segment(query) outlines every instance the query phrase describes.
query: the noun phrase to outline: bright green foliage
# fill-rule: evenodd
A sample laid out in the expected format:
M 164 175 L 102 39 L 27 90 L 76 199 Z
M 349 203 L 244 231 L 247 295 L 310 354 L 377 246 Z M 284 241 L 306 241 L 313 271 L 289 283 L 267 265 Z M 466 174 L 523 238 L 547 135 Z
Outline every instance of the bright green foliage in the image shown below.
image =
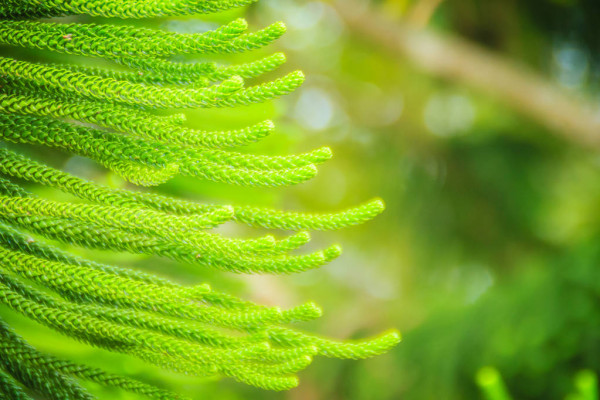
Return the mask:
M 476 382 L 480 388 L 486 400 L 512 400 L 499 372 L 495 368 L 489 367 L 483 367 L 477 373 L 476 378 Z
M 48 16 L 68 14 L 85 14 L 96 16 L 130 18 L 145 18 L 149 17 L 187 15 L 197 13 L 207 13 L 220 11 L 249 4 L 257 0 L 207 0 L 203 1 L 191 0 L 132 0 L 121 2 L 108 2 L 104 0 L 75 0 L 71 1 L 55 0 L 44 1 L 42 6 L 37 0 L 7 0 L 0 8 L 0 15 L 5 17 L 10 16 L 30 15 L 39 16 Z
M 333 230 L 366 222 L 384 210 L 380 199 L 334 214 L 312 214 L 243 206 L 224 206 L 179 200 L 152 193 L 109 188 L 87 181 L 2 147 L 0 157 L 0 249 L 0 304 L 64 334 L 95 346 L 137 357 L 160 367 L 196 375 L 227 376 L 262 389 L 283 390 L 298 385 L 295 373 L 308 366 L 314 356 L 356 359 L 381 354 L 400 341 L 397 331 L 367 341 L 339 342 L 291 329 L 284 325 L 320 317 L 320 309 L 310 302 L 287 310 L 260 305 L 212 290 L 207 284 L 188 287 L 146 273 L 84 260 L 32 237 L 30 233 L 82 247 L 155 255 L 208 268 L 247 273 L 291 273 L 316 268 L 341 255 L 338 245 L 306 254 L 289 254 L 310 241 L 308 230 Z M 40 64 L 0 56 L 0 136 L 5 142 L 46 146 L 91 158 L 132 183 L 148 186 L 157 185 L 179 175 L 245 186 L 274 187 L 301 183 L 315 176 L 318 165 L 332 157 L 329 147 L 293 156 L 254 155 L 229 150 L 260 140 L 275 130 L 271 121 L 232 131 L 200 131 L 184 126 L 185 114 L 157 115 L 154 109 L 233 107 L 263 102 L 294 91 L 305 79 L 300 71 L 269 82 L 247 87 L 243 81 L 275 70 L 286 61 L 281 53 L 242 65 L 218 65 L 212 62 L 182 63 L 171 61 L 168 56 L 237 53 L 264 47 L 286 32 L 281 22 L 250 34 L 246 22 L 240 19 L 202 34 L 182 34 L 125 26 L 31 21 L 32 18 L 77 14 L 108 17 L 139 18 L 214 12 L 248 4 L 253 0 L 157 0 L 39 1 L 18 0 L 0 4 L 0 44 L 73 55 L 99 57 L 120 65 L 119 69 L 102 69 L 73 64 Z M 39 353 L 4 324 L 0 323 L 0 392 L 9 399 L 28 399 L 24 387 L 50 399 L 89 399 L 93 398 L 74 378 L 94 381 L 160 399 L 176 399 L 176 395 L 121 377 Z M 209 230 L 229 221 L 260 227 L 294 232 L 280 240 L 271 235 L 248 239 L 229 238 Z M 23 181 L 52 187 L 80 198 L 82 202 L 58 202 L 37 197 L 19 185 Z
M 93 381 L 104 385 L 118 387 L 136 393 L 142 394 L 152 398 L 161 399 L 180 399 L 181 397 L 129 378 L 109 374 L 98 369 L 76 364 L 47 355 L 41 353 L 32 347 L 4 323 L 0 323 L 0 353 L 8 364 L 17 361 L 13 367 L 20 370 L 22 375 L 38 375 L 44 379 L 48 379 L 47 376 L 64 378 L 73 377 Z M 5 390 L 11 394 L 6 394 L 8 398 L 26 399 L 30 397 L 22 393 L 17 383 L 3 371 L 0 375 L 0 390 Z M 78 397 L 89 398 L 88 394 L 83 394 L 85 390 L 71 381 L 69 385 L 75 387 L 83 396 Z M 53 396 L 56 391 L 49 391 L 49 396 Z
M 589 370 L 585 370 L 578 373 L 575 378 L 575 386 L 576 392 L 568 396 L 566 400 L 599 400 L 598 385 L 598 380 L 597 376 L 593 371 Z

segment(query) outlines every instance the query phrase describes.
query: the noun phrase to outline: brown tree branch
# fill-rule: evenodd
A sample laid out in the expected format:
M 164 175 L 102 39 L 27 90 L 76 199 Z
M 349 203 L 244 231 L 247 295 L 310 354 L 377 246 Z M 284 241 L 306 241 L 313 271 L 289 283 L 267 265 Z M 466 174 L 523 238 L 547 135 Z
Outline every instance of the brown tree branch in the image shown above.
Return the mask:
M 395 55 L 409 60 L 427 73 L 478 89 L 500 100 L 517 111 L 527 116 L 567 139 L 582 145 L 600 149 L 600 114 L 598 108 L 568 92 L 542 77 L 526 66 L 508 59 L 458 37 L 446 34 L 441 35 L 427 29 L 418 29 L 400 22 L 391 22 L 377 12 L 366 10 L 358 5 L 352 0 L 340 0 L 334 5 L 352 31 L 361 37 L 373 42 Z

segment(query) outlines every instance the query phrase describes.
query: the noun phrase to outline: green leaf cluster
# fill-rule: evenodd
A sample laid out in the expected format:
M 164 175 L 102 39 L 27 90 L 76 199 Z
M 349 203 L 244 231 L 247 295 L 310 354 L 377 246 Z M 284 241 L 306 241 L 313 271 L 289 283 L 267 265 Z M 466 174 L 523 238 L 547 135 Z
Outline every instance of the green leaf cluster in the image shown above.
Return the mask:
M 110 188 L 83 179 L 27 157 L 9 148 L 0 148 L 0 296 L 1 304 L 61 333 L 94 346 L 130 355 L 167 369 L 202 376 L 226 376 L 263 389 L 284 390 L 298 385 L 296 372 L 308 366 L 314 356 L 360 359 L 383 353 L 400 341 L 394 330 L 372 339 L 355 342 L 337 342 L 287 327 L 290 323 L 318 318 L 322 311 L 311 302 L 287 310 L 263 306 L 212 290 L 207 284 L 187 287 L 147 273 L 98 263 L 65 252 L 37 237 L 90 248 L 160 256 L 206 268 L 243 273 L 292 273 L 316 268 L 341 255 L 338 245 L 304 254 L 293 252 L 310 241 L 309 230 L 332 230 L 359 224 L 376 216 L 385 208 L 379 199 L 333 214 L 312 214 L 243 206 L 226 206 L 185 201 L 153 193 Z M 72 55 L 103 58 L 117 67 L 103 69 L 74 64 L 37 63 L 0 56 L 0 139 L 9 143 L 45 146 L 90 158 L 131 182 L 143 186 L 159 185 L 178 175 L 244 186 L 274 187 L 298 184 L 316 176 L 317 166 L 332 157 L 328 147 L 292 156 L 271 156 L 242 153 L 234 149 L 260 140 L 275 131 L 271 121 L 231 131 L 202 131 L 186 127 L 180 109 L 235 107 L 264 102 L 294 91 L 305 80 L 301 71 L 249 87 L 243 81 L 273 71 L 286 61 L 281 53 L 242 65 L 220 65 L 210 62 L 184 63 L 170 60 L 170 56 L 240 53 L 264 47 L 285 33 L 282 22 L 249 34 L 247 22 L 240 19 L 201 34 L 183 34 L 123 25 L 40 22 L 33 18 L 83 14 L 106 17 L 141 18 L 215 12 L 249 4 L 250 0 L 154 0 L 40 1 L 18 0 L 0 4 L 0 44 Z M 27 399 L 30 390 L 52 399 L 89 399 L 93 397 L 77 381 L 81 378 L 162 399 L 178 397 L 136 381 L 39 353 L 5 324 L 0 324 L 0 390 L 10 399 Z M 265 236 L 249 239 L 231 238 L 209 230 L 230 221 L 263 228 L 293 231 L 288 237 Z M 23 182 L 44 185 L 81 198 L 80 202 L 63 202 L 37 197 L 22 186 Z

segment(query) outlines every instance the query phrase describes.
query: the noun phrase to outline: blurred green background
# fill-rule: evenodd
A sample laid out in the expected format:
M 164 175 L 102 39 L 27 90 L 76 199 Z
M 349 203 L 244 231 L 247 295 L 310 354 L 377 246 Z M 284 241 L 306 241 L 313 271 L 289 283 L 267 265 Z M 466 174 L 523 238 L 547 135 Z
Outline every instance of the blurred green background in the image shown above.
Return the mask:
M 284 70 L 302 69 L 309 79 L 300 91 L 273 103 L 231 110 L 189 112 L 189 125 L 201 128 L 240 127 L 272 117 L 278 125 L 277 134 L 247 151 L 282 155 L 329 144 L 335 158 L 320 168 L 319 176 L 309 183 L 286 189 L 249 189 L 179 178 L 158 188 L 163 192 L 200 201 L 271 206 L 286 209 L 325 212 L 348 207 L 380 195 L 387 203 L 387 211 L 374 221 L 345 231 L 314 235 L 314 246 L 340 242 L 346 251 L 340 258 L 322 269 L 293 276 L 235 276 L 143 256 L 72 250 L 88 257 L 156 272 L 186 282 L 208 281 L 215 287 L 265 303 L 288 306 L 312 299 L 324 308 L 325 316 L 300 328 L 338 338 L 360 338 L 395 326 L 403 332 L 403 342 L 389 354 L 361 362 L 319 359 L 301 375 L 301 387 L 286 393 L 268 393 L 226 380 L 212 381 L 166 373 L 134 360 L 84 346 L 10 313 L 7 320 L 40 349 L 155 382 L 197 399 L 357 399 L 455 400 L 484 398 L 475 381 L 477 370 L 488 365 L 498 369 L 514 399 L 564 399 L 575 390 L 575 378 L 581 370 L 600 370 L 600 273 L 600 35 L 600 3 L 596 0 L 421 0 L 349 1 L 262 0 L 248 9 L 211 17 L 145 21 L 140 24 L 183 32 L 199 32 L 245 14 L 254 29 L 282 19 L 290 32 L 265 54 L 283 50 L 290 59 Z M 78 175 L 121 188 L 128 185 L 85 159 L 29 148 L 30 153 Z M 108 399 L 132 399 L 136 397 L 91 386 L 94 391 Z M 220 231 L 234 235 L 259 235 L 257 231 L 228 225 Z M 223 60 L 242 61 L 238 55 Z

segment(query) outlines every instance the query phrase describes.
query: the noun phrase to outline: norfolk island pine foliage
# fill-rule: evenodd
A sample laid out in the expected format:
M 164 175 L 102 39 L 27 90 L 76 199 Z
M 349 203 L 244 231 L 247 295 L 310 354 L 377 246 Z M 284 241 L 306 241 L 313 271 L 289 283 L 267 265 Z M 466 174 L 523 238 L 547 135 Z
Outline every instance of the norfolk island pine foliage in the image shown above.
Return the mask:
M 0 147 L 0 310 L 10 309 L 36 322 L 90 345 L 131 356 L 165 369 L 193 375 L 226 377 L 267 390 L 285 390 L 298 386 L 297 372 L 307 367 L 315 356 L 360 359 L 384 353 L 399 342 L 396 330 L 362 341 L 337 341 L 294 329 L 291 324 L 320 317 L 321 311 L 313 302 L 286 309 L 265 306 L 213 290 L 207 283 L 187 287 L 147 272 L 95 262 L 59 249 L 52 241 L 89 248 L 158 256 L 204 268 L 240 273 L 290 274 L 317 268 L 339 256 L 342 250 L 336 245 L 312 252 L 295 251 L 310 241 L 309 231 L 339 229 L 366 222 L 384 211 L 379 199 L 337 213 L 315 214 L 254 207 L 207 204 L 173 198 L 147 191 L 117 189 L 97 184 L 23 155 L 12 146 Z M 0 45 L 22 49 L 29 54 L 50 53 L 102 59 L 111 66 L 99 68 L 73 62 L 31 62 L 0 55 L 0 134 L 4 143 L 43 146 L 89 158 L 137 186 L 155 186 L 178 175 L 242 186 L 273 187 L 299 184 L 317 175 L 317 166 L 332 157 L 329 147 L 291 156 L 269 156 L 244 153 L 235 150 L 265 138 L 276 130 L 269 120 L 245 128 L 222 131 L 199 130 L 187 127 L 181 109 L 225 108 L 234 113 L 237 107 L 268 101 L 296 90 L 305 79 L 299 70 L 271 81 L 250 85 L 246 81 L 277 70 L 286 60 L 281 52 L 243 64 L 173 61 L 172 56 L 245 53 L 268 45 L 285 33 L 285 25 L 279 22 L 250 33 L 247 22 L 239 18 L 208 32 L 184 34 L 112 23 L 74 23 L 51 18 L 83 15 L 127 20 L 215 13 L 248 5 L 255 0 L 4 0 L 0 6 Z M 91 399 L 95 397 L 80 384 L 86 380 L 159 399 L 183 398 L 153 385 L 42 353 L 25 341 L 6 323 L 0 321 L 0 394 L 6 399 Z M 282 232 L 246 239 L 228 237 L 210 230 L 228 222 Z M 47 186 L 80 198 L 79 202 L 62 202 L 37 196 L 25 188 L 23 183 Z

